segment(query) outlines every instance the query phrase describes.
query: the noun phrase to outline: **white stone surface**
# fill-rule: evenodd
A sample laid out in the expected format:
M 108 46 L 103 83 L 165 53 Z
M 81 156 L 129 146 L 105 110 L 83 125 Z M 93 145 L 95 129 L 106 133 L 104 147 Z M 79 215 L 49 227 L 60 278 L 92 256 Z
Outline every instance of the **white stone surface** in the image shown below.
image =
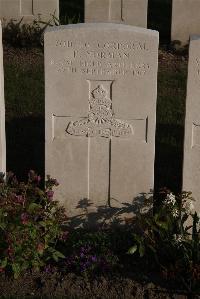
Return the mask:
M 187 44 L 189 41 L 190 35 L 193 35 L 200 34 L 200 0 L 172 0 L 172 18 L 171 35 L 171 39 L 172 41 L 177 40 L 181 42 L 183 46 Z
M 147 27 L 147 20 L 148 0 L 85 0 L 85 22 L 101 22 L 122 23 L 137 26 L 145 28 Z
M 91 206 L 84 210 L 84 213 L 95 211 L 109 205 L 116 208 L 121 208 L 128 213 L 133 205 L 137 202 L 142 205 L 142 200 L 137 200 L 138 196 L 145 198 L 141 193 L 149 193 L 154 184 L 154 163 L 157 85 L 158 43 L 158 32 L 122 24 L 88 23 L 50 28 L 45 34 L 45 79 L 46 138 L 46 173 L 56 178 L 60 184 L 56 196 L 65 206 L 69 216 L 77 215 L 83 213 L 84 199 L 91 199 Z
M 183 175 L 183 190 L 192 192 L 193 196 L 196 200 L 195 205 L 196 210 L 200 213 L 200 198 L 199 194 L 200 178 L 200 112 L 200 48 L 200 36 L 192 36 L 190 42 L 189 57 L 188 76 L 187 89 L 186 108 L 185 129 L 184 152 Z
M 3 56 L 2 37 L 2 32 L 1 21 L 0 24 L 0 172 L 6 173 L 6 149 L 5 130 L 5 112 L 4 93 L 4 79 L 3 60 Z
M 59 15 L 59 0 L 0 0 L 0 18 L 6 20 L 6 21 L 10 21 L 10 19 L 20 20 L 23 16 L 23 21 L 24 23 L 28 22 L 32 22 L 35 18 L 36 20 L 40 17 L 43 21 L 48 21 L 52 18 L 51 16 L 55 11 L 55 15 L 58 19 Z

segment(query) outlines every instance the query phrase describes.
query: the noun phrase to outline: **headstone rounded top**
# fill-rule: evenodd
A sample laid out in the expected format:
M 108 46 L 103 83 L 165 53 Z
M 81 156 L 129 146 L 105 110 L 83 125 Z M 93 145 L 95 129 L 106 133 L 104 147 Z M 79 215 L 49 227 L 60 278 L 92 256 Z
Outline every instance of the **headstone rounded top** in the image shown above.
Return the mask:
M 55 26 L 47 27 L 45 33 L 52 32 L 60 31 L 65 30 L 71 30 L 69 29 L 78 30 L 83 29 L 84 31 L 88 29 L 91 30 L 109 30 L 109 31 L 113 29 L 113 30 L 124 31 L 130 31 L 141 34 L 146 34 L 157 37 L 158 39 L 159 35 L 159 32 L 155 30 L 148 29 L 134 26 L 122 24 L 110 23 L 77 23 L 79 24 L 75 24 L 65 25 Z

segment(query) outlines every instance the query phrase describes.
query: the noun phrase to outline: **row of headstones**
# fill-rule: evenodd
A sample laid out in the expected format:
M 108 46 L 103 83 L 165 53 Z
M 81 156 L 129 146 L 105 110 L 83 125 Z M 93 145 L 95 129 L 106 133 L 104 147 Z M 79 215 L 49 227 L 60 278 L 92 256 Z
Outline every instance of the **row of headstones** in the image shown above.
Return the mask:
M 130 212 L 131 206 L 137 210 L 136 203 L 141 205 L 144 199 L 149 196 L 154 184 L 154 167 L 156 115 L 157 79 L 158 55 L 158 32 L 146 29 L 119 24 L 89 23 L 50 28 L 45 34 L 45 112 L 46 134 L 45 146 L 46 150 L 45 159 L 45 172 L 58 179 L 60 183 L 56 196 L 65 206 L 69 216 L 85 213 L 101 212 L 105 207 L 113 207 L 115 211 Z M 194 37 L 191 41 L 190 51 L 186 118 L 184 168 L 183 183 L 184 189 L 192 191 L 197 200 L 196 209 L 200 209 L 198 198 L 198 184 L 200 180 L 200 119 L 199 115 L 200 105 L 200 60 L 199 56 L 200 44 L 200 39 Z M 1 152 L 0 167 L 5 172 L 5 118 L 3 88 L 3 77 L 2 44 L 0 55 L 1 61 L 1 89 L 1 117 L 0 125 L 1 141 L 0 146 Z
M 148 0 L 85 0 L 85 22 L 115 22 L 138 26 L 145 28 L 147 27 L 147 20 Z M 0 18 L 11 19 L 9 18 L 19 19 L 23 17 L 23 22 L 29 22 L 36 18 L 40 15 L 43 21 L 49 21 L 50 15 L 54 13 L 56 18 L 59 18 L 59 0 L 0 0 Z M 199 16 L 200 4 L 200 0 L 172 0 L 172 16 L 171 37 L 172 41 L 179 40 L 183 45 L 188 42 L 190 34 L 200 34 L 200 20 Z
M 119 22 L 130 25 L 139 26 L 145 28 L 147 27 L 148 3 L 148 0 L 85 0 L 85 22 L 93 22 L 97 21 L 112 22 Z M 189 41 L 189 35 L 200 34 L 200 18 L 199 14 L 200 8 L 200 0 L 172 0 L 172 12 L 171 35 L 171 40 L 180 42 L 182 46 L 186 45 Z

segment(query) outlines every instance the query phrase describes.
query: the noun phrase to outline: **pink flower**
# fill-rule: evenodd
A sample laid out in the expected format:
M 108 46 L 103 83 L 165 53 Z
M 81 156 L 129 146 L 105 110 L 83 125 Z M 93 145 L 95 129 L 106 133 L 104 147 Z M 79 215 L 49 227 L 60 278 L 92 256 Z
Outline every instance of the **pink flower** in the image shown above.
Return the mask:
M 43 245 L 45 244 L 39 243 L 37 247 L 37 250 L 39 254 L 43 254 L 45 246 Z
M 18 203 L 23 204 L 25 201 L 25 199 L 23 195 L 16 195 L 15 198 L 15 202 Z
M 35 181 L 39 184 L 41 180 L 41 176 L 40 175 L 35 177 Z
M 22 213 L 20 219 L 21 217 L 22 224 L 27 224 L 29 219 L 29 215 L 26 213 Z
M 65 232 L 62 232 L 60 236 L 60 240 L 65 241 L 69 238 L 68 237 L 69 232 L 67 231 L 63 231 Z
M 48 192 L 46 193 L 49 200 L 52 200 L 53 198 L 54 192 L 52 190 L 48 190 L 50 191 L 46 191 Z
M 32 170 L 31 169 L 28 175 L 30 180 L 35 183 L 38 184 L 39 184 L 41 180 L 41 176 L 39 176 Z
M 10 245 L 7 250 L 7 254 L 11 257 L 13 256 L 14 250 Z

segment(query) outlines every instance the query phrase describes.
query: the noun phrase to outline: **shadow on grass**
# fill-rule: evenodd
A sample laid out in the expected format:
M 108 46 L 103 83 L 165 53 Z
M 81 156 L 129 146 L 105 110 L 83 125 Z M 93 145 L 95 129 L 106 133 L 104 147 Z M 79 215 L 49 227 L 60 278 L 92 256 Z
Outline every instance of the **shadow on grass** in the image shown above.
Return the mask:
M 156 141 L 155 167 L 155 192 L 157 193 L 160 188 L 166 187 L 175 192 L 180 192 L 182 185 L 182 175 L 183 153 L 184 126 L 161 124 L 157 124 Z
M 12 171 L 17 175 L 18 179 L 23 180 L 27 178 L 27 175 L 30 169 L 34 170 L 44 178 L 44 153 L 45 143 L 44 120 L 42 117 L 26 117 L 22 118 L 13 119 L 6 123 L 6 136 L 7 158 L 7 171 Z
M 65 24 L 73 22 L 74 23 L 78 22 L 79 23 L 83 23 L 84 21 L 84 0 L 60 0 L 60 18 L 61 24 Z
M 171 27 L 171 22 L 172 4 L 172 0 L 148 0 L 148 28 L 159 31 L 160 35 L 160 43 L 163 44 L 170 43 Z

